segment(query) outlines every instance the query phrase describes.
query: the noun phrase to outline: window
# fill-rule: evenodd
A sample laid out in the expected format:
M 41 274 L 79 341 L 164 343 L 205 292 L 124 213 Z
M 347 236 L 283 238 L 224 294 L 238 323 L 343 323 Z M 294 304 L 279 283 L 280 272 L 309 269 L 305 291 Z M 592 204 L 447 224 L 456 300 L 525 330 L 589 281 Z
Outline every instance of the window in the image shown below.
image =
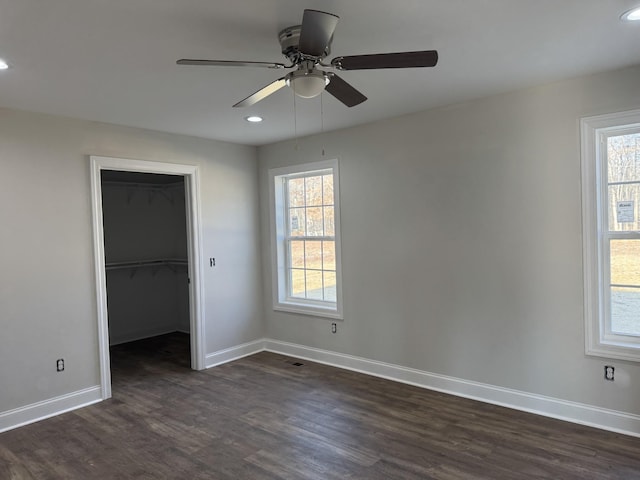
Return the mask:
M 273 245 L 272 260 L 274 276 L 274 309 L 342 319 L 340 260 L 338 164 L 335 160 L 269 170 L 271 188 L 272 208 L 271 212 Z
M 616 114 L 585 118 L 582 122 L 583 235 L 584 241 L 585 287 L 586 353 L 611 358 L 640 361 L 640 110 Z

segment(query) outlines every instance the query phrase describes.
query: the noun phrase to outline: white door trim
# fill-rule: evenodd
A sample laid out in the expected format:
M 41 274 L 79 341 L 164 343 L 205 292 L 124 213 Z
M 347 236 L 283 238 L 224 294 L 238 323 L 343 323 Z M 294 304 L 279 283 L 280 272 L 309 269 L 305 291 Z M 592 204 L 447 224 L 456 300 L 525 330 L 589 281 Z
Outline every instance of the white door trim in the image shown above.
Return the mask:
M 205 368 L 204 325 L 204 309 L 201 264 L 201 236 L 199 178 L 198 166 L 98 156 L 90 156 L 91 189 L 93 217 L 94 253 L 96 284 L 98 331 L 98 340 L 102 399 L 111 398 L 111 381 L 106 283 L 102 203 L 101 170 L 115 170 L 136 172 L 181 175 L 185 177 L 185 198 L 187 222 L 188 262 L 190 284 L 190 313 L 191 365 L 194 370 L 201 370 Z

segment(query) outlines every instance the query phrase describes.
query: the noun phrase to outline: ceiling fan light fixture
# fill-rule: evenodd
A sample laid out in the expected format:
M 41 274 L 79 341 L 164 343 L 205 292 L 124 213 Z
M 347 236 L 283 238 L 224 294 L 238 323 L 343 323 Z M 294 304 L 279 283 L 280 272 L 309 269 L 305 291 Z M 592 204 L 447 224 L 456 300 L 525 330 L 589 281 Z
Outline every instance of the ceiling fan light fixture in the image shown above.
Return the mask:
M 627 11 L 620 16 L 621 20 L 631 22 L 640 21 L 640 7 L 636 7 L 632 9 Z
M 176 64 L 183 65 L 236 66 L 247 67 L 260 67 L 295 70 L 275 80 L 233 105 L 233 108 L 251 106 L 263 100 L 286 86 L 291 87 L 295 95 L 307 99 L 319 96 L 324 90 L 347 107 L 353 107 L 367 100 L 368 98 L 334 72 L 322 70 L 328 68 L 335 70 L 366 70 L 434 67 L 438 61 L 438 54 L 437 50 L 412 51 L 343 56 L 337 57 L 328 64 L 323 62 L 330 53 L 335 29 L 339 19 L 336 14 L 310 9 L 304 9 L 302 24 L 285 28 L 278 36 L 282 53 L 289 61 L 290 65 L 270 62 L 225 60 L 179 59 Z
M 8 64 L 2 59 L 0 57 L 0 70 L 5 70 L 9 68 Z
M 252 115 L 250 116 L 246 116 L 245 119 L 247 122 L 254 123 L 259 123 L 263 121 L 263 117 L 261 117 L 256 115 Z
M 297 96 L 304 98 L 313 98 L 321 94 L 321 93 L 329 83 L 329 77 L 325 72 L 318 70 L 298 70 L 291 73 L 287 78 L 287 83 L 294 91 Z

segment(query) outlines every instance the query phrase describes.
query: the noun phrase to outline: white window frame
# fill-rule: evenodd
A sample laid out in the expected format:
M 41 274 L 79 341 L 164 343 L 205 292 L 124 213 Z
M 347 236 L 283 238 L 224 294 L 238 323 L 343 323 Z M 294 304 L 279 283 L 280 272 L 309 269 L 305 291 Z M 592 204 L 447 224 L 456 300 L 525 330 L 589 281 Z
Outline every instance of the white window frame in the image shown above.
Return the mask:
M 637 232 L 610 233 L 608 224 L 607 155 L 607 144 L 606 139 L 610 136 L 622 135 L 635 132 L 640 128 L 640 110 L 589 117 L 581 119 L 581 140 L 583 232 L 584 293 L 585 323 L 585 351 L 587 355 L 640 362 L 640 337 L 616 334 L 611 331 L 609 286 L 610 282 L 610 266 L 609 239 L 614 238 L 640 238 Z
M 273 308 L 274 310 L 343 320 L 342 299 L 341 251 L 340 230 L 339 167 L 337 159 L 334 159 L 271 169 L 268 171 L 270 191 L 270 217 Z M 285 179 L 297 176 L 302 176 L 331 170 L 333 174 L 336 274 L 336 302 L 331 302 L 288 297 L 288 282 L 286 244 L 287 229 Z

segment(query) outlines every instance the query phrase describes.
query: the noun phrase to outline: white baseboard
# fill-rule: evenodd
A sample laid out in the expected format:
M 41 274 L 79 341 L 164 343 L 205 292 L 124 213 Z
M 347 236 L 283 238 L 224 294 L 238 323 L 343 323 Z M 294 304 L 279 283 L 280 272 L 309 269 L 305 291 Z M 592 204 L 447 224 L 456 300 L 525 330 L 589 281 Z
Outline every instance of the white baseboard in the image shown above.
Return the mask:
M 12 429 L 48 418 L 98 402 L 102 400 L 100 386 L 95 386 L 60 396 L 15 409 L 0 413 L 0 433 Z
M 211 353 L 206 355 L 205 367 L 210 368 L 263 351 L 267 351 L 325 364 L 449 394 L 493 404 L 628 435 L 640 437 L 640 416 L 632 414 L 496 386 L 428 372 L 335 352 L 269 339 L 261 339 Z M 0 432 L 5 431 L 35 422 L 101 401 L 101 386 L 96 386 L 29 405 L 0 413 Z
M 265 342 L 264 339 L 254 341 L 214 352 L 206 355 L 205 360 L 205 368 L 210 368 L 260 352 L 265 350 L 264 346 Z
M 633 436 L 640 437 L 640 416 L 632 414 L 501 387 L 461 379 L 339 353 L 270 339 L 264 339 L 264 350 L 371 375 L 432 390 L 558 419 Z

